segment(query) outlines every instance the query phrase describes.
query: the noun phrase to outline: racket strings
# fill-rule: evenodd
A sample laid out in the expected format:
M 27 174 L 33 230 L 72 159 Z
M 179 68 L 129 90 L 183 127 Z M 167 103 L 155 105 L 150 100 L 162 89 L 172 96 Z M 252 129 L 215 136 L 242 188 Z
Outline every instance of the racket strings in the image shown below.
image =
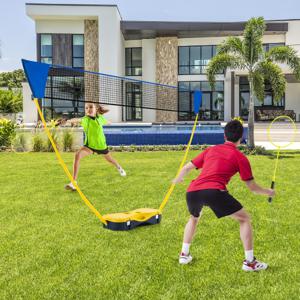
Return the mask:
M 292 144 L 296 140 L 297 136 L 297 129 L 295 124 L 293 120 L 286 116 L 281 116 L 279 119 L 279 117 L 274 120 L 270 125 L 268 129 L 268 138 L 271 143 L 277 148 L 283 149 L 286 148 Z

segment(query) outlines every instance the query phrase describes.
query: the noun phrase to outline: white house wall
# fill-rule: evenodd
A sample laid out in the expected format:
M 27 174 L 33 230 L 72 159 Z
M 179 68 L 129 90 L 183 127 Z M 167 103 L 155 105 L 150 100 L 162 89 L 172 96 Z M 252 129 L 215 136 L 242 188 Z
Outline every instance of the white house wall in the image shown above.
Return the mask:
M 38 119 L 38 115 L 36 107 L 31 97 L 32 93 L 30 88 L 28 82 L 24 82 L 23 84 L 22 82 L 22 86 L 23 106 L 23 122 L 26 123 L 35 123 Z
M 156 40 L 154 39 L 143 39 L 142 42 L 142 79 L 145 81 L 151 82 L 155 82 L 156 80 Z M 143 109 L 143 121 L 146 122 L 155 122 L 156 118 L 156 111 L 152 109 L 153 110 L 147 109 Z M 156 95 L 155 91 L 152 95 L 145 93 L 143 95 L 143 100 L 146 104 L 149 98 L 149 101 L 156 101 Z
M 62 33 L 67 34 L 84 34 L 84 21 L 82 20 L 37 20 L 36 23 L 36 33 L 51 33 L 58 34 Z
M 287 45 L 291 45 L 298 53 L 299 57 L 300 55 L 300 21 L 291 21 L 288 23 L 288 27 L 289 27 L 287 34 L 286 32 L 286 43 Z
M 103 73 L 108 74 L 123 76 L 125 67 L 124 60 L 125 53 L 124 50 L 124 41 L 123 36 L 120 30 L 120 17 L 116 9 L 104 10 L 100 9 L 98 10 L 99 42 L 99 72 Z M 107 118 L 112 122 L 122 122 L 122 108 L 119 106 L 109 106 L 110 111 L 107 114 Z M 120 88 L 114 96 L 121 99 L 122 97 L 121 85 L 119 85 Z
M 286 100 L 285 109 L 288 110 L 294 110 L 294 111 L 296 114 L 297 121 L 300 121 L 299 117 L 300 115 L 300 83 L 288 83 L 286 88 L 286 92 L 285 94 Z
M 142 40 L 125 40 L 124 42 L 124 46 L 125 48 L 129 48 L 142 47 Z

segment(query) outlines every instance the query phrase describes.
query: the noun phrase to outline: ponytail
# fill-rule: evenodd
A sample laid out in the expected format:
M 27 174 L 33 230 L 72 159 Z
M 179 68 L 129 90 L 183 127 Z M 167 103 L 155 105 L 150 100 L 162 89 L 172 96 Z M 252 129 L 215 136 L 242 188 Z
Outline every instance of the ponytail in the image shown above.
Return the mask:
M 99 104 L 98 106 L 97 104 L 97 108 L 96 111 L 97 109 L 97 114 L 102 115 L 108 112 L 110 110 L 103 107 L 103 106 Z

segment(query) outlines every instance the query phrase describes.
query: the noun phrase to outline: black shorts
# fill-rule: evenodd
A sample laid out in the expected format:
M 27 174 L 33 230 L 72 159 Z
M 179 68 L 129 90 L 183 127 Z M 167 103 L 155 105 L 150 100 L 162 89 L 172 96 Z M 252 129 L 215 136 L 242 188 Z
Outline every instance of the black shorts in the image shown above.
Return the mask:
M 232 196 L 227 191 L 223 191 L 215 189 L 207 189 L 205 190 L 201 190 L 197 191 L 187 192 L 186 197 L 188 209 L 191 215 L 195 217 L 199 217 L 201 211 L 204 205 L 210 207 L 218 218 L 230 215 L 238 211 L 244 207 Z
M 94 153 L 99 154 L 103 154 L 104 155 L 109 153 L 109 152 L 108 148 L 101 150 L 94 149 L 89 147 L 85 145 L 83 146 L 93 151 L 93 155 Z

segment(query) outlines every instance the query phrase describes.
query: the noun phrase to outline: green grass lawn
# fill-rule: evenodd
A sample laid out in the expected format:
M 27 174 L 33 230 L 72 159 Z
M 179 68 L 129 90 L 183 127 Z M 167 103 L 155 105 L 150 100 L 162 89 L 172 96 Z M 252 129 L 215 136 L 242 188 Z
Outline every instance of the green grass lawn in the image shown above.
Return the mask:
M 230 192 L 241 201 L 252 217 L 255 239 L 255 256 L 269 264 L 269 269 L 259 273 L 246 273 L 240 270 L 244 255 L 239 236 L 239 225 L 229 218 L 218 220 L 209 209 L 205 209 L 191 250 L 194 260 L 191 265 L 183 266 L 178 265 L 178 255 L 181 249 L 183 230 L 188 217 L 185 201 L 185 190 L 189 182 L 198 173 L 194 170 L 184 184 L 177 186 L 164 211 L 161 225 L 141 227 L 128 232 L 115 232 L 104 229 L 99 221 L 84 204 L 77 193 L 67 192 L 63 188 L 67 180 L 53 153 L 30 153 L 26 154 L 0 153 L 0 299 L 192 299 L 299 299 L 300 258 L 299 249 L 300 190 L 299 179 L 300 154 L 287 154 L 280 160 L 277 178 L 277 196 L 270 205 L 265 197 L 250 194 L 238 177 L 234 177 L 229 187 Z M 102 213 L 120 212 L 142 207 L 158 208 L 175 174 L 183 154 L 179 152 L 150 152 L 146 153 L 113 153 L 126 170 L 129 177 L 123 178 L 100 157 L 96 155 L 83 159 L 80 170 L 79 184 L 83 192 Z M 250 157 L 256 179 L 260 183 L 269 187 L 275 160 L 269 157 Z M 67 153 L 62 156 L 71 170 L 73 153 Z M 198 154 L 192 151 L 190 158 Z

